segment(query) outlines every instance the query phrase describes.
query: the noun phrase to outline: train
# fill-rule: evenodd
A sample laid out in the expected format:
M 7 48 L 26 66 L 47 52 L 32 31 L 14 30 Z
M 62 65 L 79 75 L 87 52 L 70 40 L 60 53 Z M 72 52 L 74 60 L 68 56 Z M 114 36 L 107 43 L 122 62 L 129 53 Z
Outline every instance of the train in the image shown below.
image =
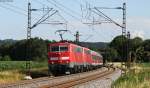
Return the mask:
M 61 42 L 49 43 L 48 46 L 48 62 L 49 74 L 53 75 L 60 74 L 69 74 L 83 72 L 98 68 L 102 66 L 103 64 L 103 59 L 102 55 L 97 52 L 96 52 L 85 47 L 83 47 L 73 43 L 65 41 L 59 41 Z

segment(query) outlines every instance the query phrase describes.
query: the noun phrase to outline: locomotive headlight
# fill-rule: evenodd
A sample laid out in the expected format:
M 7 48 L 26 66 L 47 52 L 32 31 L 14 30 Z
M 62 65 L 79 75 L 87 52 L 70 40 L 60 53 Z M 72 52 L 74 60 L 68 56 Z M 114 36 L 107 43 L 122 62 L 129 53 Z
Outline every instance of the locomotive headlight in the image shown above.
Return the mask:
M 66 63 L 69 63 L 69 61 L 66 61 Z
M 51 64 L 54 64 L 54 62 L 51 62 Z
M 61 60 L 69 60 L 69 57 L 61 57 Z
M 58 60 L 58 57 L 51 57 L 50 60 Z

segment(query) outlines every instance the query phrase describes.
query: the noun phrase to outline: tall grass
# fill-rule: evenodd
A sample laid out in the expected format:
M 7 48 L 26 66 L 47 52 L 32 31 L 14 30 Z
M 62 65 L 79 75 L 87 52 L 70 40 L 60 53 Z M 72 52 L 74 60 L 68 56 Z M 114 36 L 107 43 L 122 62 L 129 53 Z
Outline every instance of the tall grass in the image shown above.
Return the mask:
M 137 66 L 141 66 L 141 69 L 132 69 L 126 74 L 121 77 L 115 82 L 114 83 L 112 86 L 112 88 L 150 88 L 150 69 L 146 69 L 144 69 L 148 67 L 149 68 L 150 64 L 146 64 L 148 63 L 144 64 L 139 64 L 141 65 L 137 64 L 139 65 Z
M 22 70 L 22 71 L 26 69 L 26 61 L 0 61 L 0 71 L 14 70 L 18 69 L 16 70 Z M 31 68 L 36 68 L 47 67 L 48 63 L 47 65 L 47 62 L 36 62 L 30 61 L 31 65 Z
M 142 63 L 140 64 L 139 65 L 139 66 L 147 68 L 148 67 L 150 67 L 150 63 Z
M 12 70 L 14 71 L 6 71 L 0 72 L 0 84 L 9 83 L 13 83 L 13 82 L 22 80 L 24 78 L 25 74 L 23 74 L 16 70 Z
M 26 71 L 26 61 L 0 61 L 0 84 L 6 83 L 10 83 L 22 80 L 24 79 Z M 41 71 L 42 72 L 46 71 L 45 72 L 45 74 L 47 70 L 44 69 L 47 69 L 48 67 L 48 66 L 47 62 L 32 62 L 31 60 L 30 64 L 31 62 L 31 72 L 35 74 L 36 76 L 38 72 L 39 75 Z

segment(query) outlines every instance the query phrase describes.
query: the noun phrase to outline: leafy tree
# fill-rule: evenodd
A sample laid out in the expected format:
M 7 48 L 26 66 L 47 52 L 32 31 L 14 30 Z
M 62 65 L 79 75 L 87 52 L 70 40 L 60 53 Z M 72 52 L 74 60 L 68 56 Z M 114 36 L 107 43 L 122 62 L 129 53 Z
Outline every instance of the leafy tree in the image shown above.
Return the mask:
M 150 52 L 149 51 L 145 51 L 143 61 L 146 62 L 150 62 Z
M 2 60 L 2 56 L 0 54 L 0 62 Z
M 142 45 L 143 45 L 145 51 L 150 51 L 150 39 L 146 40 L 145 40 Z
M 130 43 L 131 41 L 129 48 L 130 46 L 130 50 L 135 51 L 136 51 L 136 49 L 140 47 L 142 45 L 143 41 L 140 37 L 135 37 L 135 38 L 130 40 Z
M 21 40 L 17 42 L 12 46 L 12 47 L 10 55 L 12 58 L 12 60 L 23 61 L 26 59 L 26 40 Z
M 135 38 L 130 40 L 130 45 L 129 46 L 130 50 L 129 48 L 129 54 L 128 59 L 131 59 L 129 60 L 134 62 L 133 63 L 137 62 L 138 61 L 142 61 L 142 60 L 144 53 L 144 48 L 142 46 L 143 40 L 139 37 L 135 37 Z
M 142 45 L 144 48 L 145 53 L 144 56 L 144 61 L 146 62 L 150 62 L 150 39 L 148 39 L 144 41 Z
M 13 45 L 9 43 L 4 43 L 0 45 L 0 53 L 3 58 L 5 55 L 9 55 L 10 53 L 11 48 Z
M 20 60 L 18 61 L 22 60 L 26 60 L 27 59 L 26 55 L 27 55 L 27 52 L 30 53 L 30 59 L 29 57 L 28 59 L 38 61 L 44 61 L 42 60 L 47 59 L 47 45 L 45 41 L 43 39 L 39 38 L 32 38 L 30 41 L 30 52 L 28 52 L 27 49 L 28 47 L 27 46 L 28 42 L 25 40 L 18 41 L 13 47 L 12 50 L 11 55 L 14 61 L 15 60 Z
M 116 49 L 112 48 L 108 48 L 107 51 L 107 55 L 108 61 L 118 61 L 118 57 L 117 59 L 118 56 L 118 53 Z
M 5 61 L 11 61 L 11 60 L 10 56 L 7 55 L 5 56 L 0 60 Z
M 127 38 L 124 36 L 121 35 L 116 37 L 111 41 L 113 42 L 110 42 L 109 46 L 112 48 L 116 49 L 116 50 L 118 53 L 118 58 L 119 60 L 119 57 L 121 62 L 121 57 L 125 57 L 125 54 L 122 53 L 124 53 L 122 49 L 126 50 L 126 48 Z
M 35 38 L 30 41 L 32 41 L 31 46 L 31 56 L 33 60 L 42 61 L 45 59 L 47 59 L 47 45 L 45 41 L 41 39 L 37 38 Z M 35 60 L 35 58 L 36 58 L 36 59 Z

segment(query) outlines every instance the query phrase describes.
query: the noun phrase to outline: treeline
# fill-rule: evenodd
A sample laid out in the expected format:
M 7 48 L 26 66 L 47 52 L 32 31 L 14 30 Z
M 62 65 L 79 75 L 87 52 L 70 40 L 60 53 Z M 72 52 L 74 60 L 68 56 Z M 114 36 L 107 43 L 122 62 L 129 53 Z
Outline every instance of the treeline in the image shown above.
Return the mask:
M 18 61 L 22 61 L 26 60 L 27 48 L 27 40 L 25 39 L 23 40 L 17 40 L 19 41 L 13 40 L 6 40 L 2 41 L 1 39 L 0 44 L 0 60 L 3 61 L 11 61 L 9 60 Z M 31 46 L 30 50 L 31 54 L 30 53 L 31 57 L 30 60 L 37 61 L 42 61 L 47 60 L 47 44 L 50 42 L 55 42 L 54 40 L 52 41 L 44 40 L 40 38 L 33 38 L 31 39 L 30 48 Z
M 137 37 L 133 39 L 129 39 L 129 41 L 126 37 L 122 38 L 122 36 L 117 36 L 109 43 L 105 43 L 101 42 L 97 43 L 80 43 L 78 44 L 89 48 L 96 51 L 100 52 L 107 61 L 126 61 L 128 60 L 136 62 L 136 61 L 141 62 L 150 62 L 150 39 L 146 40 L 142 40 L 141 38 Z M 27 48 L 27 40 L 25 39 L 23 40 L 0 40 L 0 61 L 12 61 L 10 60 L 17 61 L 22 61 L 26 60 Z M 30 48 L 31 56 L 30 60 L 35 61 L 44 61 L 48 59 L 47 56 L 47 44 L 51 42 L 57 42 L 53 40 L 52 41 L 46 40 L 44 40 L 40 38 L 32 38 L 31 41 Z M 124 47 L 124 51 L 122 50 Z M 128 46 L 128 51 L 127 49 Z M 127 51 L 129 52 L 126 52 Z M 123 57 L 125 58 L 122 58 Z
M 47 44 L 52 42 L 56 42 L 55 40 L 49 41 L 51 40 L 44 40 L 40 38 L 33 38 L 29 41 L 31 41 L 30 46 L 31 47 L 30 50 L 30 58 L 27 58 L 27 41 L 26 39 L 20 40 L 14 40 L 10 39 L 4 40 L 0 40 L 0 61 L 24 61 L 28 59 L 32 60 L 33 61 L 46 61 L 48 59 L 47 56 Z M 77 43 L 75 44 L 79 44 L 79 45 L 87 47 L 90 46 L 89 48 L 94 50 L 95 47 L 97 47 L 101 48 L 105 46 L 106 46 L 106 44 L 102 42 L 96 43 L 80 42 L 82 43 Z M 68 41 L 74 43 L 76 42 L 73 41 Z
M 118 36 L 116 37 L 110 42 L 109 47 L 108 45 L 106 52 L 107 50 L 106 56 L 109 62 L 110 61 L 123 61 L 138 62 L 150 62 L 150 39 L 144 40 L 140 39 L 142 38 L 136 37 L 132 39 L 128 39 L 125 37 L 122 38 L 122 36 Z

